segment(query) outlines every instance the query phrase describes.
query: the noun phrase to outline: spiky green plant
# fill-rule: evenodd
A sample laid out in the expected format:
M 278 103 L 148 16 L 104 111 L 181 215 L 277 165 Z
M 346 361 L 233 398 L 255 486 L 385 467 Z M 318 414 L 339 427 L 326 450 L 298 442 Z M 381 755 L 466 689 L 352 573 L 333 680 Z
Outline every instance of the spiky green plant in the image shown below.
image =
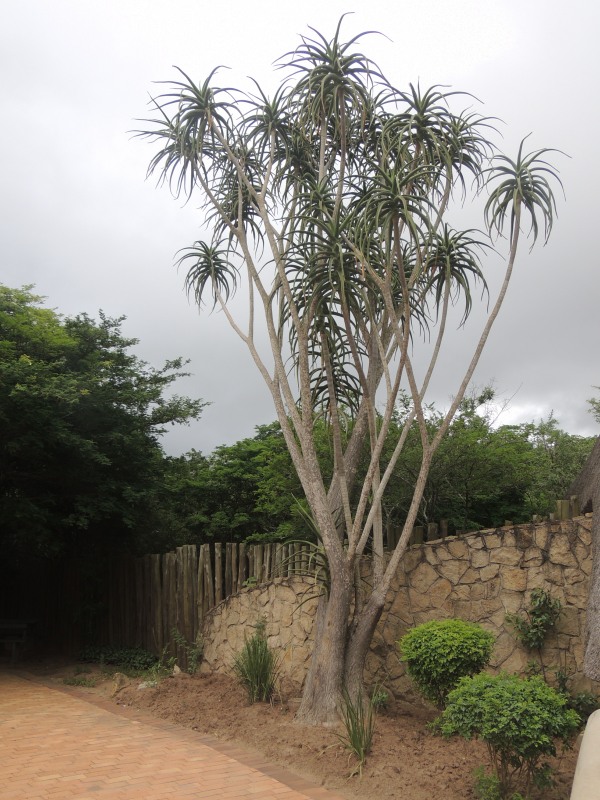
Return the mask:
M 197 303 L 219 307 L 248 350 L 272 397 L 281 430 L 319 532 L 331 588 L 323 599 L 323 624 L 317 628 L 335 635 L 317 636 L 312 658 L 319 666 L 309 671 L 300 716 L 309 721 L 334 721 L 347 661 L 351 685 L 358 685 L 373 632 L 419 511 L 432 459 L 464 397 L 505 296 L 513 272 L 523 226 L 530 225 L 534 243 L 540 230 L 549 235 L 556 213 L 552 184 L 557 177 L 546 148 L 526 154 L 523 142 L 514 161 L 500 154 L 493 142 L 493 120 L 468 109 L 474 98 L 441 87 L 397 89 L 361 49 L 365 34 L 342 39 L 343 16 L 330 39 L 312 28 L 278 63 L 283 81 L 271 97 L 255 83 L 248 93 L 220 84 L 218 69 L 198 83 L 182 71 L 153 102 L 155 113 L 141 134 L 158 143 L 148 171 L 179 195 L 199 197 L 210 240 L 183 253 L 183 263 L 189 269 L 185 287 Z M 426 424 L 427 393 L 443 353 L 442 344 L 456 305 L 461 322 L 472 312 L 475 285 L 486 288 L 483 256 L 506 249 L 506 270 L 467 366 L 449 391 L 454 399 L 434 432 Z M 402 535 L 388 563 L 383 556 L 382 499 L 413 425 L 420 430 L 423 456 Z M 457 193 L 461 201 L 488 191 L 482 231 L 455 231 L 447 221 Z M 392 453 L 383 455 L 395 407 L 405 390 L 411 403 Z M 373 555 L 372 589 L 352 598 L 351 580 L 366 552 Z M 317 417 L 324 421 L 334 468 L 326 473 L 319 464 L 314 424 Z M 247 308 L 237 317 L 236 290 L 247 290 Z M 362 475 L 359 462 L 366 451 L 370 459 Z M 510 238 L 502 237 L 510 219 Z M 419 349 L 419 340 L 432 343 Z
M 372 701 L 368 699 L 364 699 L 360 691 L 354 700 L 345 689 L 342 698 L 341 715 L 345 733 L 337 735 L 345 747 L 356 757 L 358 763 L 350 775 L 361 774 L 368 755 L 372 747 L 375 723 L 375 713 Z
M 255 628 L 255 632 L 246 642 L 240 653 L 236 657 L 234 663 L 234 671 L 238 679 L 247 691 L 248 699 L 251 704 L 258 702 L 267 702 L 271 700 L 275 691 L 276 684 L 279 668 L 279 659 L 273 650 L 269 647 L 266 634 L 264 621 L 259 621 Z

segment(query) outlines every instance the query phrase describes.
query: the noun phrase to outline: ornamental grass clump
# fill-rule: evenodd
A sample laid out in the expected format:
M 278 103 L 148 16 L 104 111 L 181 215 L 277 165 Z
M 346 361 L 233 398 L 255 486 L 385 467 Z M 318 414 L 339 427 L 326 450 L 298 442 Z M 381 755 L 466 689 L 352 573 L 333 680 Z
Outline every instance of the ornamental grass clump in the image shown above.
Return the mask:
M 570 746 L 579 726 L 579 718 L 576 712 L 568 708 L 566 698 L 550 687 L 539 677 L 524 679 L 514 675 L 492 675 L 483 673 L 473 677 L 461 679 L 456 689 L 449 693 L 446 708 L 439 719 L 439 728 L 444 736 L 459 735 L 467 739 L 477 737 L 486 743 L 501 800 L 514 797 L 516 791 L 521 791 L 526 796 L 532 785 L 541 789 L 551 784 L 549 765 L 542 761 L 543 756 L 556 756 L 556 742 L 560 740 L 565 748 Z
M 234 663 L 234 671 L 238 679 L 247 691 L 250 703 L 270 701 L 274 693 L 279 669 L 279 660 L 277 656 L 269 646 L 267 640 L 264 621 L 260 621 L 256 626 L 255 634 L 247 640 L 242 650 L 236 657 Z
M 440 709 L 444 708 L 448 693 L 455 688 L 461 678 L 474 675 L 486 667 L 490 660 L 494 643 L 494 635 L 475 624 L 458 619 L 433 620 L 417 626 L 408 632 L 399 642 L 402 659 L 407 663 L 407 671 L 421 694 Z
M 360 691 L 354 701 L 345 689 L 342 696 L 341 713 L 342 720 L 345 730 L 345 734 L 337 734 L 346 749 L 356 756 L 358 763 L 356 767 L 352 772 L 350 777 L 358 773 L 362 776 L 362 768 L 371 749 L 373 740 L 375 720 L 375 712 L 372 700 L 365 700 Z

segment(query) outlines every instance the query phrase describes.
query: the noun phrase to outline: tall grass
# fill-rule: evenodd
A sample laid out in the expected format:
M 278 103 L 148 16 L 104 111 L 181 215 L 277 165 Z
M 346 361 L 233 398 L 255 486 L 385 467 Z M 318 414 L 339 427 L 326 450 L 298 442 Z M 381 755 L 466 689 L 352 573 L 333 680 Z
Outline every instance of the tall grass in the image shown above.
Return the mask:
M 346 733 L 337 735 L 346 748 L 358 758 L 358 763 L 351 776 L 358 773 L 362 775 L 362 768 L 371 749 L 373 740 L 375 720 L 375 714 L 372 702 L 368 700 L 364 700 L 360 691 L 355 701 L 350 696 L 346 689 L 344 689 L 341 707 L 342 720 Z
M 275 686 L 279 670 L 279 658 L 268 645 L 265 630 L 265 624 L 262 620 L 256 626 L 256 630 L 253 636 L 247 640 L 243 648 L 234 661 L 234 671 L 239 681 L 246 689 L 250 703 L 270 701 L 275 691 Z

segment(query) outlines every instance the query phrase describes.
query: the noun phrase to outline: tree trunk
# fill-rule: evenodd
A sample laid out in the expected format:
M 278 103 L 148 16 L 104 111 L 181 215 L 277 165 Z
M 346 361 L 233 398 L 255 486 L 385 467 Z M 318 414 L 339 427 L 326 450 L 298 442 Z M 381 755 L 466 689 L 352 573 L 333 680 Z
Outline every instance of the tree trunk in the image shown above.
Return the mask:
M 328 596 L 323 596 L 319 604 L 315 626 L 314 648 L 300 706 L 295 719 L 298 723 L 310 725 L 333 725 L 339 722 L 339 706 L 342 690 L 347 632 L 352 598 L 352 585 L 351 572 L 346 564 L 342 564 L 330 587 Z
M 592 553 L 593 563 L 590 581 L 587 610 L 586 635 L 587 642 L 585 651 L 583 671 L 585 675 L 593 680 L 600 681 L 600 485 L 594 496 L 592 527 Z
M 585 653 L 583 670 L 585 675 L 594 680 L 600 681 L 600 437 L 594 447 L 580 474 L 571 486 L 567 496 L 577 495 L 579 502 L 581 513 L 593 512 L 592 525 L 592 551 L 593 565 L 590 580 L 587 611 L 586 636 L 587 641 Z
M 350 637 L 346 651 L 344 670 L 344 685 L 350 697 L 356 702 L 359 696 L 366 697 L 363 680 L 366 658 L 370 648 L 372 638 L 384 607 L 385 596 L 376 591 L 370 598 L 357 619 L 355 627 Z

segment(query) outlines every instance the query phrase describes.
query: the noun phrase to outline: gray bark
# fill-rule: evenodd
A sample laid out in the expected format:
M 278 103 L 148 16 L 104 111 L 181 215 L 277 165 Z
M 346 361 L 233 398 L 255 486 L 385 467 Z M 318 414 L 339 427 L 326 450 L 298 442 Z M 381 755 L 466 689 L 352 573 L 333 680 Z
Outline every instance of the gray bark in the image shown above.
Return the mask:
M 569 490 L 569 496 L 578 495 L 580 507 L 583 513 L 593 512 L 592 525 L 592 551 L 593 563 L 589 591 L 587 614 L 586 646 L 583 669 L 586 676 L 594 680 L 600 681 L 600 437 L 596 443 L 582 471 Z
M 345 565 L 338 565 L 339 569 L 331 574 L 335 576 L 330 585 L 328 594 L 322 597 L 318 609 L 315 630 L 314 648 L 300 706 L 296 716 L 296 721 L 302 724 L 313 725 L 321 724 L 334 725 L 339 722 L 339 703 L 342 692 L 345 658 L 346 639 L 353 586 L 351 577 Z

